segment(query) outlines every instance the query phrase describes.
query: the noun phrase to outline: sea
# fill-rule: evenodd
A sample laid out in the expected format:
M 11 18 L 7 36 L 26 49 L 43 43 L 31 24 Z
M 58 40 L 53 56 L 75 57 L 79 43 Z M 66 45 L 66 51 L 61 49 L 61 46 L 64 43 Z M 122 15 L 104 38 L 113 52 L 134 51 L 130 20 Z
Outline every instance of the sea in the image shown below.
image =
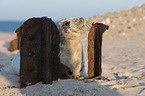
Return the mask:
M 0 21 L 0 32 L 13 32 L 17 30 L 25 21 Z M 54 21 L 56 23 L 60 21 Z
M 0 32 L 13 32 L 21 26 L 24 22 L 25 21 L 0 21 Z

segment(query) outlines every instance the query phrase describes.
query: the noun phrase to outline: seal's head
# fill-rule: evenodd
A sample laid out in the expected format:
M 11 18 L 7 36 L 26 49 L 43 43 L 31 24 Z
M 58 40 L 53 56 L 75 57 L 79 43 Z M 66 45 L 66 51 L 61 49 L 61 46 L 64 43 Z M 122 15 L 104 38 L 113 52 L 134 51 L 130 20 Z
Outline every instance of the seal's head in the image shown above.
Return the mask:
M 61 21 L 60 21 L 58 25 L 59 25 L 59 28 L 61 32 L 61 34 L 65 35 L 69 35 L 74 36 L 75 35 L 76 36 L 82 33 L 83 32 L 84 24 L 85 20 L 82 18 L 68 18 L 70 19 L 65 19 Z

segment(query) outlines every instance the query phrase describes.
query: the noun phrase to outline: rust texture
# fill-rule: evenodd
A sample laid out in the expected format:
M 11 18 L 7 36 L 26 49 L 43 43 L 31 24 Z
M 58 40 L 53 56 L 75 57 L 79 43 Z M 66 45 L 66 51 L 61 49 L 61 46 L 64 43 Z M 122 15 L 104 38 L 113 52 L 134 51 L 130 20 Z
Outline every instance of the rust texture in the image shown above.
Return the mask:
M 20 53 L 21 57 L 20 62 L 20 75 L 21 87 L 26 87 L 24 86 L 32 85 L 40 81 L 41 81 L 41 53 L 40 55 L 41 47 L 41 40 L 40 35 L 41 37 L 41 32 L 42 20 L 40 19 L 32 18 L 34 19 L 30 19 L 25 22 L 24 23 L 22 28 L 21 26 L 21 44 Z M 36 39 L 33 40 L 30 40 L 30 36 L 32 36 Z
M 108 31 L 109 26 L 105 25 L 101 23 L 97 23 L 93 24 L 89 32 L 88 37 L 88 78 L 92 78 L 94 77 L 101 76 L 102 71 L 101 64 L 101 57 L 102 59 L 101 55 L 102 43 L 103 34 L 107 29 Z
M 18 49 L 20 49 L 21 43 L 21 34 L 23 25 L 21 25 L 20 28 L 19 28 L 14 32 L 17 34 L 18 44 Z
M 51 83 L 59 78 L 61 78 L 63 74 L 66 74 L 71 70 L 60 63 L 59 52 L 59 43 L 60 41 L 59 32 L 54 22 L 49 18 L 44 17 L 42 18 L 34 18 L 30 19 L 25 22 L 24 22 L 23 26 L 20 27 L 19 32 L 19 37 L 21 37 L 21 44 L 20 53 L 21 57 L 20 64 L 20 73 L 21 87 L 25 87 L 26 86 L 35 84 L 38 82 L 42 81 L 43 84 L 51 84 Z

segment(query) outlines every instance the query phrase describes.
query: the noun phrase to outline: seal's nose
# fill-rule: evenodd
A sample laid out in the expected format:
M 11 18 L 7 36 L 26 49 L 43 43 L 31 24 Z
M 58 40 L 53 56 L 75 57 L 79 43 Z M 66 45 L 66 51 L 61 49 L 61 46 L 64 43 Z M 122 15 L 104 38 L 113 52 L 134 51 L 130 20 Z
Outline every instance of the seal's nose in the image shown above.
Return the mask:
M 109 27 L 108 25 L 106 29 L 107 29 L 108 31 Z

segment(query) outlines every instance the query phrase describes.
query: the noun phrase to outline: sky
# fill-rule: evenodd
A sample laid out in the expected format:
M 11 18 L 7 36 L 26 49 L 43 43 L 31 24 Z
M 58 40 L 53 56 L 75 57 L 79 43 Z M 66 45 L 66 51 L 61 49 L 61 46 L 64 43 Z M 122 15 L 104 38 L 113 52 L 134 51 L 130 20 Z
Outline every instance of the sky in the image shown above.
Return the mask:
M 131 8 L 138 5 L 145 3 L 145 0 L 0 0 L 0 20 L 3 21 L 1 20 L 24 21 L 28 19 L 28 18 L 37 17 L 48 16 L 46 17 L 51 18 L 54 20 L 59 20 L 72 17 L 75 18 L 80 17 L 87 18 L 101 14 L 116 11 L 120 11 L 126 9 Z

